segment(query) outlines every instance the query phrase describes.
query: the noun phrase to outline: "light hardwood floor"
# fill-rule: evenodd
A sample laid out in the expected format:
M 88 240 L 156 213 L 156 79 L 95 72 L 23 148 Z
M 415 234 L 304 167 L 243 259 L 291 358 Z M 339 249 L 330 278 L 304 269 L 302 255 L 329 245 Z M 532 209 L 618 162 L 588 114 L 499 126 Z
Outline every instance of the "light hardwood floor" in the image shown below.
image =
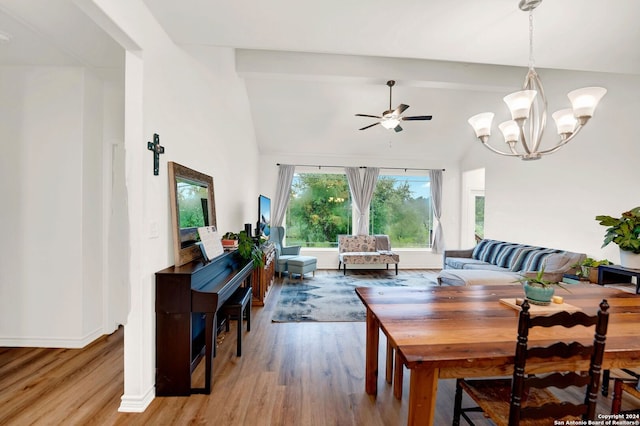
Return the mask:
M 102 338 L 82 350 L 62 349 L 0 348 L 0 425 L 85 425 L 181 425 L 185 424 L 242 425 L 406 425 L 409 374 L 405 374 L 403 402 L 394 399 L 391 387 L 384 382 L 384 350 L 386 343 L 382 334 L 378 397 L 369 397 L 364 391 L 365 323 L 271 323 L 272 314 L 284 279 L 278 279 L 270 291 L 264 307 L 252 307 L 252 330 L 243 334 L 243 356 L 235 357 L 235 324 L 222 337 L 214 363 L 214 380 L 211 394 L 186 397 L 156 397 L 144 413 L 117 413 L 123 391 L 123 329 Z M 454 383 L 450 380 L 442 380 L 439 384 L 435 425 L 451 424 Z M 609 413 L 610 398 L 599 397 L 599 413 Z M 202 380 L 204 368 L 202 363 L 193 373 L 194 382 Z M 393 273 L 383 271 L 370 273 L 373 280 L 379 274 Z M 336 271 L 317 271 L 316 274 L 336 274 Z M 400 275 L 415 273 L 401 270 Z

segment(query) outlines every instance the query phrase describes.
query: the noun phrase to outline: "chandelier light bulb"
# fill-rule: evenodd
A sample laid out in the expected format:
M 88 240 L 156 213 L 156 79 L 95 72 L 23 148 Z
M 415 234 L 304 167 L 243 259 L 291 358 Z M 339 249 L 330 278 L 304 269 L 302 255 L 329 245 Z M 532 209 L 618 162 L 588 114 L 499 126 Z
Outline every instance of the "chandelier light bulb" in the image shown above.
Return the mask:
M 478 114 L 468 119 L 469 124 L 473 127 L 475 133 L 478 138 L 490 136 L 491 132 L 491 127 L 494 116 L 494 113 L 488 112 Z
M 498 126 L 504 136 L 505 142 L 509 143 L 510 142 L 515 142 L 518 140 L 520 129 L 516 121 L 510 120 L 502 123 Z
M 573 110 L 573 115 L 578 118 L 583 117 L 592 117 L 596 107 L 603 96 L 606 94 L 607 90 L 601 87 L 587 87 L 585 88 L 579 89 L 569 92 L 568 96 L 572 104 Z
M 526 119 L 529 115 L 530 108 L 533 101 L 537 94 L 537 91 L 533 90 L 522 90 L 508 95 L 503 98 L 509 109 L 513 120 Z
M 568 134 L 572 134 L 575 130 L 577 124 L 577 120 L 575 117 L 572 109 L 567 108 L 554 112 L 552 116 L 556 124 L 557 130 L 558 135 Z

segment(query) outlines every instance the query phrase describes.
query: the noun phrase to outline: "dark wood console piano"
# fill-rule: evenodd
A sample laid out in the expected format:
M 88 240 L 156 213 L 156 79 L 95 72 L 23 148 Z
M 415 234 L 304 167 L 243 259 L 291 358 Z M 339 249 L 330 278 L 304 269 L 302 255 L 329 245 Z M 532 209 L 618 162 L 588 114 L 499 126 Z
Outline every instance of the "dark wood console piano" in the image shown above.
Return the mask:
M 206 264 L 201 261 L 194 261 L 178 267 L 172 266 L 156 273 L 156 396 L 174 396 L 189 395 L 193 393 L 210 393 L 217 323 L 216 312 L 235 290 L 248 280 L 250 284 L 254 263 L 243 260 L 237 251 L 225 253 Z M 193 388 L 191 384 L 191 374 L 203 356 L 205 360 L 205 388 Z

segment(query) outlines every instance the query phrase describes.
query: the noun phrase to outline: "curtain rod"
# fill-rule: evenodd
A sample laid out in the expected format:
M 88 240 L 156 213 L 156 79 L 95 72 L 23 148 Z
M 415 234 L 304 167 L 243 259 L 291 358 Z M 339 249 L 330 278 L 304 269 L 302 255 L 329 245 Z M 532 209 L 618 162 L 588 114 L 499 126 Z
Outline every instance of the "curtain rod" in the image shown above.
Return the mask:
M 398 167 L 379 167 L 380 169 L 391 170 L 404 170 L 405 172 L 409 170 L 418 171 L 423 171 L 438 170 L 445 171 L 445 169 L 430 169 L 420 168 Z M 344 168 L 350 166 L 326 165 L 317 165 L 299 164 L 295 164 L 295 166 L 306 167 L 312 167 L 320 169 L 324 167 L 325 168 Z M 357 166 L 362 169 L 366 169 L 368 166 Z M 281 165 L 280 163 L 276 163 L 277 167 Z

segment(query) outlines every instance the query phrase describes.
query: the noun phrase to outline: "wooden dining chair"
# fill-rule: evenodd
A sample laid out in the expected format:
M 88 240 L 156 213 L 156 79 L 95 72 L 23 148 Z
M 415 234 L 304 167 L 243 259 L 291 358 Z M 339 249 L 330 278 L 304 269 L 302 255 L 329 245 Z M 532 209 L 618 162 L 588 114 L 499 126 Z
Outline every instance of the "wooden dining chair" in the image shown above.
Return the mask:
M 640 369 L 622 369 L 618 370 L 613 370 L 612 375 L 614 378 L 614 387 L 612 399 L 612 407 L 611 412 L 612 414 L 633 413 L 640 414 L 640 405 L 636 405 L 635 409 L 622 410 L 622 402 L 623 392 L 626 392 L 638 400 L 640 400 L 640 385 L 639 381 L 640 375 Z
M 470 411 L 481 411 L 499 426 L 509 426 L 543 424 L 554 424 L 553 420 L 576 419 L 590 420 L 594 418 L 608 322 L 608 304 L 605 299 L 600 303 L 597 315 L 590 316 L 582 312 L 569 313 L 564 311 L 547 316 L 531 316 L 529 303 L 525 300 L 521 308 L 518 325 L 518 331 L 513 374 L 512 378 L 482 379 L 471 380 L 457 379 L 456 386 L 453 426 L 459 425 L 461 415 L 470 425 L 474 424 L 466 413 Z M 529 347 L 528 340 L 530 328 L 552 326 L 571 328 L 576 326 L 595 327 L 593 344 L 585 346 L 578 342 L 555 342 L 548 346 L 540 347 Z M 566 365 L 573 361 L 590 359 L 589 373 L 558 371 L 538 376 L 525 374 L 527 358 L 535 358 L 537 364 L 541 360 L 548 361 L 552 365 Z M 564 389 L 570 386 L 586 387 L 585 398 L 581 403 L 561 401 L 547 388 L 552 387 Z M 463 389 L 479 407 L 462 408 Z

